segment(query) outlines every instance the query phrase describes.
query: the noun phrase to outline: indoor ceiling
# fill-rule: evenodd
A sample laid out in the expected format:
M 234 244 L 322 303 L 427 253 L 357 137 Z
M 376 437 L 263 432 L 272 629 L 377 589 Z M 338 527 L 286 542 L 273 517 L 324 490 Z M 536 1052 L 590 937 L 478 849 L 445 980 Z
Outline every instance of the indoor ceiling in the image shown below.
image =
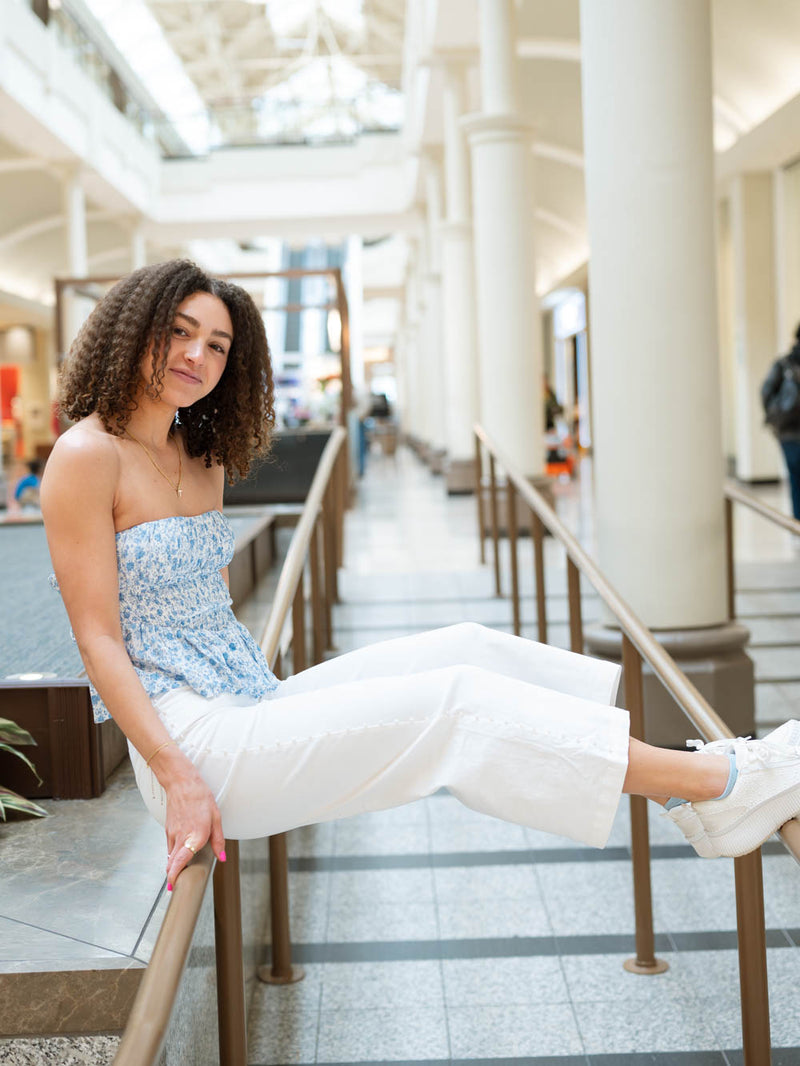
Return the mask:
M 355 136 L 364 129 L 397 128 L 402 122 L 401 81 L 406 0 L 64 0 L 65 6 L 79 16 L 81 9 L 93 18 L 140 79 L 148 83 L 149 92 L 168 121 L 186 129 L 185 144 L 192 153 L 215 147 L 268 141 L 293 143 Z M 199 111 L 208 124 L 204 135 L 197 136 Z
M 404 24 L 404 0 L 364 0 L 363 4 L 301 0 L 274 0 L 270 3 L 241 0 L 147 0 L 148 5 L 208 106 L 231 100 L 248 100 L 260 96 L 315 60 L 344 56 L 376 80 L 395 89 L 400 89 Z

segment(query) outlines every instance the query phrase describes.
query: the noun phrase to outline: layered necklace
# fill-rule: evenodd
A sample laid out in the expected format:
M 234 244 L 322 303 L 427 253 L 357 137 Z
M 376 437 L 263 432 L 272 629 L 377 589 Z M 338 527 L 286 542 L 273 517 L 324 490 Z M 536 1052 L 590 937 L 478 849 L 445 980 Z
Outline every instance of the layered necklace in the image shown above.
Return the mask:
M 149 460 L 158 473 L 168 482 L 175 492 L 177 497 L 181 498 L 183 489 L 181 488 L 182 476 L 182 465 L 181 448 L 176 438 L 173 438 L 175 443 L 178 454 L 178 473 L 177 482 L 174 482 L 170 476 L 166 473 L 156 460 L 147 446 L 138 438 L 125 428 L 124 432 L 143 449 Z

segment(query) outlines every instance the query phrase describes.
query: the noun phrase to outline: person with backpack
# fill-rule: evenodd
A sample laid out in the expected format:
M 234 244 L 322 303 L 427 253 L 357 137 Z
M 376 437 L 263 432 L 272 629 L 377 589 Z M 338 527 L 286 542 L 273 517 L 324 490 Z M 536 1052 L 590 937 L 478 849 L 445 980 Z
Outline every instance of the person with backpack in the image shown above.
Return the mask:
M 795 518 L 800 520 L 800 324 L 798 324 L 792 349 L 774 362 L 761 388 L 761 397 L 764 409 L 766 422 L 776 435 L 784 455 L 789 478 L 793 513 Z

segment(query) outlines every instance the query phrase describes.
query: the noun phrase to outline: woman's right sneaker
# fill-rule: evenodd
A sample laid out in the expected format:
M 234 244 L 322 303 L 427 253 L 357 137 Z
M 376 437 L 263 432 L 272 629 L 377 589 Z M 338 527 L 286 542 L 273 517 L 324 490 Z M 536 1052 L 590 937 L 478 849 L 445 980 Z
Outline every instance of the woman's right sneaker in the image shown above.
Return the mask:
M 714 748 L 729 745 L 736 757 L 737 779 L 729 795 L 725 798 L 695 802 L 691 804 L 706 834 L 704 850 L 709 849 L 719 856 L 738 857 L 756 849 L 786 822 L 800 813 L 800 722 L 791 720 L 761 740 L 736 739 L 729 742 L 715 742 Z M 702 750 L 708 751 L 710 744 Z

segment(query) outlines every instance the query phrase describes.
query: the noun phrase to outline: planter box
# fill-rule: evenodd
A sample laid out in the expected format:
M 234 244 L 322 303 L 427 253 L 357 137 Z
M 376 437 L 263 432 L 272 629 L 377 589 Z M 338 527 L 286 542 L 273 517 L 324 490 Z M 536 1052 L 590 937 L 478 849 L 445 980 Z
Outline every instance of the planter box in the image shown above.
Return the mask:
M 33 762 L 43 782 L 38 787 L 32 773 L 20 760 L 5 752 L 0 752 L 0 784 L 30 798 L 55 798 L 64 799 L 87 798 L 100 795 L 104 790 L 107 779 L 127 753 L 126 741 L 119 727 L 112 720 L 98 725 L 93 722 L 88 687 L 86 680 L 58 679 L 48 683 L 0 682 L 0 716 L 11 719 L 31 733 L 38 745 L 20 748 Z

